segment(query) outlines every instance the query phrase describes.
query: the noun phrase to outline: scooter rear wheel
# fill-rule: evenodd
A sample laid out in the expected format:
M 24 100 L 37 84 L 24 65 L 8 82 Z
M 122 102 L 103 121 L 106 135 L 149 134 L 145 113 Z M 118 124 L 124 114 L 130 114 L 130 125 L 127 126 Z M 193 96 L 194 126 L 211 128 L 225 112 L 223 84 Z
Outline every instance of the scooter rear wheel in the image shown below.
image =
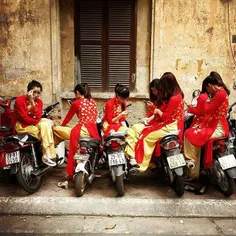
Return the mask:
M 215 159 L 213 163 L 213 173 L 217 176 L 219 176 L 219 179 L 215 181 L 217 181 L 217 185 L 221 193 L 222 193 L 227 197 L 231 196 L 234 193 L 235 189 L 234 179 L 232 179 L 226 171 L 222 169 L 222 168 L 218 160 Z
M 119 196 L 123 196 L 125 194 L 124 181 L 124 174 L 123 174 L 119 176 L 116 176 L 116 188 L 118 195 Z
M 178 196 L 182 196 L 183 195 L 185 190 L 184 187 L 184 181 L 183 176 L 178 176 L 177 174 L 174 178 L 173 186 L 175 191 Z
M 31 174 L 34 169 L 33 158 L 28 152 L 25 152 L 21 153 L 21 160 L 19 164 L 19 168 L 16 174 L 17 180 L 24 190 L 31 194 L 37 192 L 41 186 L 42 182 L 42 178 L 40 177 L 36 178 L 32 178 Z
M 75 191 L 77 196 L 80 197 L 84 195 L 82 194 L 84 194 L 87 183 L 87 181 L 86 174 L 83 172 L 79 172 L 75 177 Z

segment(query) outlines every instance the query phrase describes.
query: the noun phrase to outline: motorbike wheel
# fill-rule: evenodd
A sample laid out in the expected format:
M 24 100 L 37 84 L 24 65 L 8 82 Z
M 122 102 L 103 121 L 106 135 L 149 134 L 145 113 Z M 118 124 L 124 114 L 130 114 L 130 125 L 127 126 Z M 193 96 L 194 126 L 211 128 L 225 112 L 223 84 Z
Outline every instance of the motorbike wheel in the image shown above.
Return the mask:
M 217 177 L 219 176 L 220 181 L 217 181 L 217 185 L 221 193 L 222 193 L 227 197 L 231 196 L 234 193 L 235 189 L 234 179 L 231 178 L 227 172 L 223 170 L 218 160 L 215 159 L 213 165 L 214 165 L 213 167 L 215 171 L 213 171 L 214 175 L 215 173 Z
M 124 183 L 124 176 L 123 174 L 119 176 L 116 176 L 116 188 L 118 195 L 119 196 L 123 196 L 125 194 Z
M 19 164 L 19 168 L 16 174 L 16 177 L 18 182 L 22 187 L 24 190 L 31 194 L 37 192 L 41 186 L 42 182 L 42 178 L 40 177 L 39 177 L 36 179 L 32 178 L 31 174 L 34 169 L 34 163 L 33 165 L 32 155 L 29 154 L 31 153 L 25 152 L 21 154 L 21 160 Z
M 183 176 L 179 176 L 177 174 L 174 178 L 174 181 L 173 186 L 175 191 L 178 196 L 182 196 L 183 195 L 185 190 L 184 185 L 184 181 Z
M 77 196 L 80 197 L 84 195 L 82 194 L 84 194 L 87 183 L 86 173 L 82 172 L 80 172 L 76 175 L 75 180 L 75 191 Z

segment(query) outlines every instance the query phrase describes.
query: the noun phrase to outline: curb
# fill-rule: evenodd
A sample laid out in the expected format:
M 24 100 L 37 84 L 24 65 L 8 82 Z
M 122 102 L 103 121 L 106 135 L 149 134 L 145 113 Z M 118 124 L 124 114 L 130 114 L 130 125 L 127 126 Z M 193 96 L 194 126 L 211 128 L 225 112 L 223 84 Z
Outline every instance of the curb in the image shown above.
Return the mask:
M 121 216 L 128 216 L 157 217 L 225 217 L 236 218 L 236 200 L 226 200 L 204 199 L 193 200 L 191 199 L 152 199 L 130 198 L 108 198 L 88 197 L 84 198 L 70 197 L 0 197 L 0 215 L 12 214 L 23 215 L 76 215 Z

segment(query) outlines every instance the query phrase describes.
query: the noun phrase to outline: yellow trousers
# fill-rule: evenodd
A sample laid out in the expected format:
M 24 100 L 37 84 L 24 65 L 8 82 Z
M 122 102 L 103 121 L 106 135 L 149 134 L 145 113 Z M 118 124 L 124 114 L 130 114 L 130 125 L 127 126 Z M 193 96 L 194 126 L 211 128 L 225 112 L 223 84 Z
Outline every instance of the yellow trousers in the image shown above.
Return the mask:
M 158 140 L 166 135 L 171 132 L 177 131 L 178 130 L 177 121 L 174 122 L 165 126 L 158 130 L 151 132 L 143 139 L 144 145 L 144 157 L 142 163 L 138 164 L 140 165 L 139 171 L 141 172 L 144 172 L 149 166 L 153 153 L 155 149 L 156 144 Z
M 147 126 L 146 126 L 142 123 L 137 123 L 139 124 L 134 124 L 131 128 L 134 130 L 136 138 L 140 138 L 138 137 L 140 136 L 142 132 Z M 148 127 L 150 127 L 149 125 Z
M 195 167 L 192 169 L 186 169 L 186 176 L 192 178 L 199 178 L 200 164 L 201 147 L 197 147 L 191 144 L 191 143 L 188 139 L 184 137 L 184 153 L 186 162 L 191 161 L 195 164 Z M 225 134 L 225 132 L 220 122 L 219 122 L 214 132 L 210 138 L 211 139 L 219 138 L 224 136 Z
M 51 157 L 54 158 L 56 157 L 56 151 L 55 151 L 53 135 L 52 128 L 52 123 L 49 121 L 51 120 L 43 119 L 36 125 L 33 125 L 27 126 L 23 128 L 19 122 L 16 122 L 15 128 L 18 134 L 19 133 L 29 133 L 36 138 L 42 141 L 43 156 L 45 153 L 45 151 L 49 146 Z
M 137 141 L 136 134 L 135 136 L 135 132 L 132 128 L 124 127 L 126 126 L 121 126 L 118 131 L 123 131 L 127 132 L 127 135 L 126 140 L 127 144 L 125 148 L 125 152 L 128 157 L 135 157 L 135 145 Z
M 70 135 L 71 131 L 73 128 L 74 127 L 66 126 L 54 126 L 53 129 L 54 138 L 56 141 L 56 143 L 60 143 L 62 141 L 68 140 L 70 139 Z M 90 135 L 87 129 L 84 125 L 82 125 L 80 133 L 80 137 L 90 137 Z

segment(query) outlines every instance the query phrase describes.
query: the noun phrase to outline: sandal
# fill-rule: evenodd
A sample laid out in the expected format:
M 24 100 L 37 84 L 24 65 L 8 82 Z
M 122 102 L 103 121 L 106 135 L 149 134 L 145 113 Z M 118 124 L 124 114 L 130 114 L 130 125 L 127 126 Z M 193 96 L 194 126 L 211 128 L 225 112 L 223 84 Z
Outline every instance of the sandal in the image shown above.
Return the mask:
M 68 181 L 63 181 L 65 182 L 60 182 L 58 183 L 58 187 L 68 189 Z

